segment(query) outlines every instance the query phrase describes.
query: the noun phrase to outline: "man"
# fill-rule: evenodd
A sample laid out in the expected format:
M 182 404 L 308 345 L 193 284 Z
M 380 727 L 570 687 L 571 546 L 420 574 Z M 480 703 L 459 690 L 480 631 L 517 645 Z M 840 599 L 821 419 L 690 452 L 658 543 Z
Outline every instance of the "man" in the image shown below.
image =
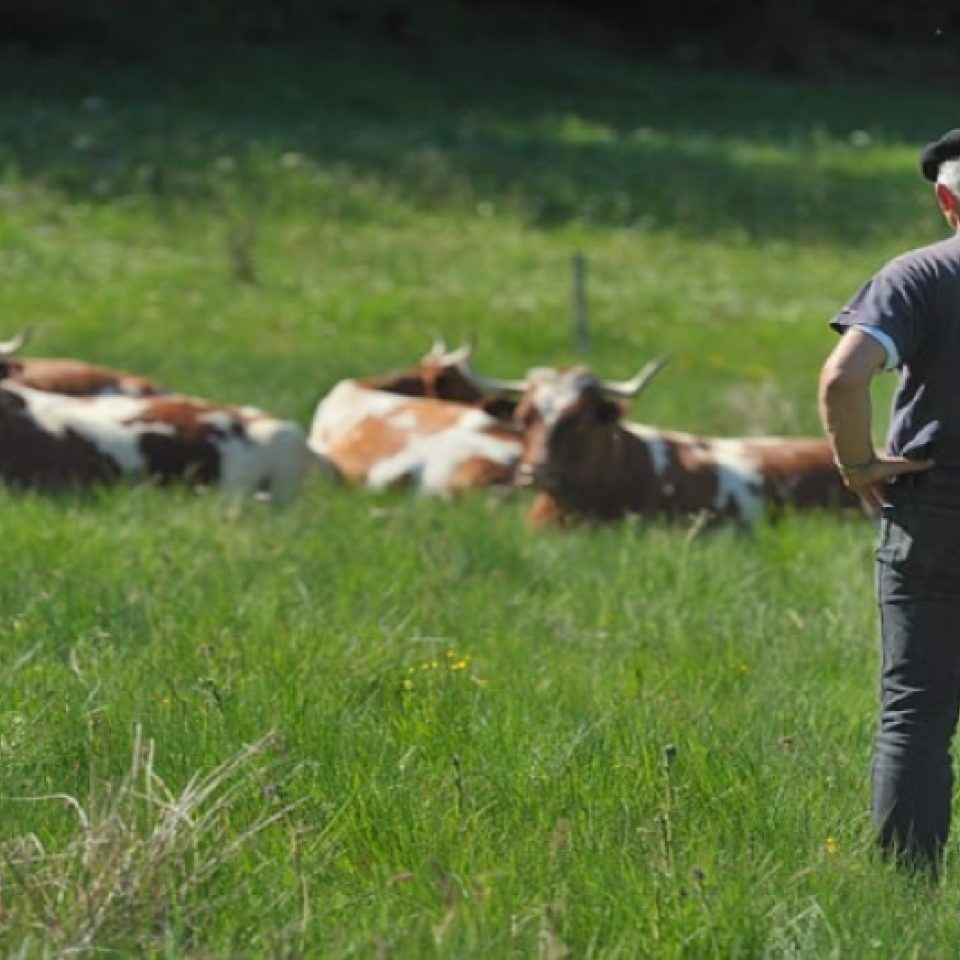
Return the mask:
M 866 283 L 830 325 L 844 335 L 822 368 L 819 393 L 820 415 L 844 481 L 881 520 L 876 562 L 883 651 L 880 718 L 872 761 L 872 816 L 882 848 L 902 864 L 938 874 L 950 826 L 952 771 L 949 751 L 960 708 L 960 232 L 960 128 L 925 146 L 920 158 L 922 175 L 934 183 L 937 201 L 954 237 L 896 257 Z M 894 400 L 886 453 L 875 453 L 870 437 L 871 414 L 870 385 L 875 374 L 893 368 L 899 369 L 899 385 Z

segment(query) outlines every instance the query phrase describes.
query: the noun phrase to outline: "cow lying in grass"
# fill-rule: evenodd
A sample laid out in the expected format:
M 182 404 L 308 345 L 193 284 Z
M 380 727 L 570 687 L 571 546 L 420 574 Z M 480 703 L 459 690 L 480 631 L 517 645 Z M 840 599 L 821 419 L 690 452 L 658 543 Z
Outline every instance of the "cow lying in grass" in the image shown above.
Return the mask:
M 30 337 L 30 330 L 24 330 L 11 340 L 0 343 L 0 380 L 5 380 L 37 390 L 73 396 L 95 396 L 122 395 L 136 397 L 160 396 L 168 392 L 156 381 L 136 374 L 112 369 L 72 359 L 18 358 L 18 354 Z
M 309 444 L 315 453 L 329 462 L 346 482 L 376 490 L 406 485 L 423 494 L 448 497 L 472 488 L 510 485 L 523 448 L 519 433 L 508 421 L 514 404 L 478 388 L 462 374 L 470 350 L 448 351 L 438 342 L 415 369 L 378 376 L 340 381 L 319 403 L 310 427 Z
M 292 422 L 280 420 L 252 408 L 235 408 L 184 397 L 134 398 L 120 396 L 80 398 L 44 392 L 4 380 L 0 384 L 0 480 L 18 488 L 51 490 L 86 487 L 126 480 L 211 486 L 238 496 L 264 492 L 276 503 L 286 503 L 297 494 L 311 460 L 302 429 Z
M 530 520 L 536 527 L 578 519 L 609 522 L 633 514 L 647 519 L 705 517 L 710 524 L 727 520 L 746 525 L 783 510 L 840 509 L 859 507 L 859 501 L 845 488 L 833 462 L 831 450 L 825 439 L 801 437 L 712 438 L 665 430 L 623 421 L 624 401 L 635 398 L 664 364 L 659 360 L 648 365 L 631 381 L 617 384 L 601 380 L 583 366 L 564 370 L 544 368 L 532 370 L 523 381 L 499 381 L 473 375 L 478 388 L 508 390 L 521 397 L 514 416 L 523 436 L 524 450 L 517 478 L 541 492 L 531 509 Z

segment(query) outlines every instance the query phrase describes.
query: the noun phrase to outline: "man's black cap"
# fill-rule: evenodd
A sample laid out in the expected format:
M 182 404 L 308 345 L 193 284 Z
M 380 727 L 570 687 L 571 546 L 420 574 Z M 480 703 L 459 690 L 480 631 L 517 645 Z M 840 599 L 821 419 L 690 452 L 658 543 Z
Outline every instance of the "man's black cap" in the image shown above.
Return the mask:
M 931 182 L 936 182 L 940 166 L 945 161 L 960 158 L 960 127 L 949 131 L 937 140 L 926 145 L 921 152 L 920 159 L 920 164 L 922 175 Z

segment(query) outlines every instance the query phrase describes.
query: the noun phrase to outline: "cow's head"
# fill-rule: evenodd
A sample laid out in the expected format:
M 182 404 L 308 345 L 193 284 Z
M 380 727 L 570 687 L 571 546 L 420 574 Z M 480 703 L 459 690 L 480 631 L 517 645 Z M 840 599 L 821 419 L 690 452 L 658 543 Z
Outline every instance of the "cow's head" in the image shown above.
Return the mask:
M 401 394 L 464 404 L 478 407 L 498 419 L 508 421 L 512 417 L 516 401 L 498 391 L 488 391 L 478 384 L 472 372 L 470 361 L 473 350 L 472 344 L 465 344 L 455 349 L 448 349 L 443 339 L 437 338 L 414 370 L 367 379 L 365 383 L 374 388 Z
M 480 402 L 484 397 L 465 372 L 469 369 L 469 363 L 473 345 L 467 344 L 450 351 L 442 339 L 436 339 L 427 354 L 421 358 L 418 372 L 423 384 L 424 396 L 433 399 L 472 404 Z
M 563 483 L 596 465 L 590 455 L 592 446 L 606 444 L 611 429 L 616 427 L 623 415 L 626 403 L 638 395 L 667 361 L 662 357 L 646 365 L 633 379 L 622 381 L 602 380 L 586 367 L 579 366 L 563 369 L 541 367 L 530 370 L 525 378 L 519 381 L 497 381 L 480 378 L 487 388 L 512 393 L 519 398 L 513 419 L 524 435 L 524 451 L 517 475 L 520 484 L 558 493 Z
M 442 340 L 437 340 L 414 368 L 363 378 L 360 382 L 369 388 L 409 396 L 473 404 L 481 400 L 481 394 L 461 372 L 461 367 L 466 365 L 471 351 L 468 345 L 455 350 L 448 350 Z

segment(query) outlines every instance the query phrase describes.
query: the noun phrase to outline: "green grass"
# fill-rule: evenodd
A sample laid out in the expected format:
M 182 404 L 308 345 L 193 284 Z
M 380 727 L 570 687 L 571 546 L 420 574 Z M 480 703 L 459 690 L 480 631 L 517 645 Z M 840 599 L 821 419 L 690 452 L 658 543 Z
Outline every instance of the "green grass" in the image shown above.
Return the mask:
M 634 527 L 534 535 L 523 525 L 527 498 L 439 503 L 333 489 L 319 478 L 284 512 L 253 504 L 237 518 L 217 498 L 141 488 L 60 500 L 0 493 L 0 942 L 10 955 L 57 955 L 71 948 L 150 956 L 501 957 L 946 957 L 955 954 L 960 900 L 949 882 L 935 896 L 875 862 L 865 811 L 877 668 L 868 522 L 796 517 L 749 538 L 723 533 L 688 543 L 681 531 Z M 570 316 L 570 257 L 579 250 L 590 257 L 591 363 L 604 377 L 627 376 L 660 351 L 677 356 L 634 417 L 665 426 L 709 433 L 816 432 L 815 376 L 833 341 L 825 323 L 874 268 L 905 247 L 942 236 L 933 201 L 915 173 L 917 145 L 954 124 L 954 99 L 905 90 L 781 85 L 761 78 L 672 72 L 559 45 L 400 51 L 340 40 L 327 50 L 183 51 L 137 65 L 7 54 L 0 63 L 0 315 L 8 336 L 25 321 L 40 325 L 33 353 L 77 355 L 158 376 L 182 391 L 261 406 L 307 423 L 317 399 L 340 377 L 410 364 L 439 332 L 452 342 L 475 334 L 478 366 L 501 377 L 576 359 Z M 878 432 L 891 383 L 878 390 Z

